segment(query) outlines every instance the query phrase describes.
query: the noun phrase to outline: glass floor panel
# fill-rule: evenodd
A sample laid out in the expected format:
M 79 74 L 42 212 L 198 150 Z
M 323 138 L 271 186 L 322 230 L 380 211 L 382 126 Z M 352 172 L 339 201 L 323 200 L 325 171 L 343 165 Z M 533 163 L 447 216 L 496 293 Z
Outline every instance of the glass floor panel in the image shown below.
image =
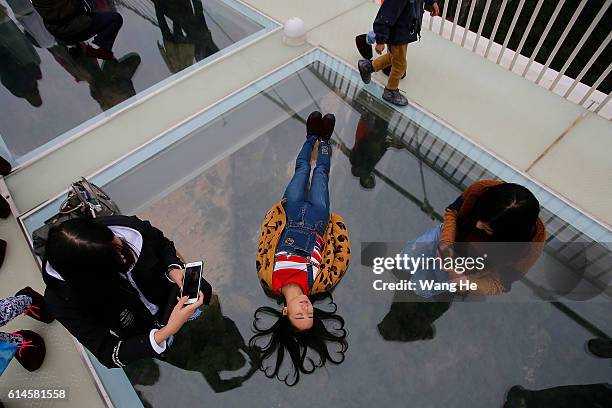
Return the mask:
M 318 49 L 225 100 L 178 129 L 163 136 L 89 178 L 107 191 L 123 211 L 151 221 L 170 237 L 187 260 L 204 259 L 207 279 L 213 284 L 219 301 L 202 331 L 196 352 L 186 352 L 171 363 L 147 360 L 127 368 L 129 383 L 122 371 L 97 368 L 106 387 L 115 404 L 136 391 L 145 406 L 208 405 L 217 407 L 254 406 L 404 406 L 409 399 L 411 406 L 499 407 L 514 384 L 533 389 L 607 382 L 612 374 L 609 361 L 593 358 L 584 351 L 585 340 L 612 333 L 610 317 L 610 232 L 468 141 L 431 116 L 413 107 L 397 110 L 372 96 L 382 93 L 378 85 L 361 86 L 357 72 Z M 266 212 L 281 196 L 292 175 L 296 155 L 305 137 L 305 118 L 314 109 L 334 113 L 337 118 L 330 181 L 331 209 L 345 217 L 353 249 L 351 267 L 333 294 L 339 313 L 346 321 L 349 346 L 345 361 L 302 376 L 294 388 L 256 372 L 247 346 L 256 307 L 276 304 L 261 291 L 254 267 L 258 230 Z M 550 237 L 544 255 L 528 275 L 504 296 L 454 302 L 440 313 L 425 309 L 417 315 L 390 293 L 373 296 L 371 289 L 371 270 L 358 264 L 361 243 L 379 241 L 407 242 L 438 223 L 445 207 L 472 181 L 484 178 L 501 178 L 527 185 L 540 200 Z M 58 209 L 60 197 L 23 216 L 21 220 L 29 234 Z M 567 293 L 554 293 L 549 284 L 550 276 L 581 274 L 583 280 Z M 371 129 L 365 140 L 356 135 L 358 126 Z M 544 301 L 552 296 L 559 302 Z
M 22 163 L 97 122 L 101 115 L 109 115 L 166 83 L 207 62 L 274 28 L 276 24 L 235 0 L 161 0 L 157 1 L 103 0 L 93 2 L 98 10 L 114 10 L 120 13 L 124 20 L 113 50 L 118 60 L 105 62 L 87 57 L 72 58 L 66 46 L 60 43 L 45 29 L 42 19 L 28 0 L 0 0 L 0 105 L 4 109 L 0 121 L 0 154 L 16 163 Z

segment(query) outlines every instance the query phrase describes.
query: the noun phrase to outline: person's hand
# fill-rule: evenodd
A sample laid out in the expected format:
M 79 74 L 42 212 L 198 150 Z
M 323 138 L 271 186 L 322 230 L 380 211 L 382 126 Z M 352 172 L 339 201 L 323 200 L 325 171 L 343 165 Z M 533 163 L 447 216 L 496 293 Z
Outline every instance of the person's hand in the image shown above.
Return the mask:
M 440 16 L 440 9 L 437 1 L 433 3 L 430 14 L 431 17 Z
M 442 241 L 441 241 L 436 251 L 436 255 L 441 258 L 454 258 L 455 256 L 454 247 L 452 242 Z
M 176 268 L 174 269 L 173 269 L 168 272 L 168 276 L 172 281 L 176 283 L 178 287 L 182 290 L 184 275 L 184 270 L 182 269 Z
M 379 44 L 377 43 L 375 47 L 375 51 L 380 55 L 384 51 L 385 47 L 385 44 Z
M 200 290 L 197 301 L 191 304 L 185 306 L 185 302 L 188 300 L 189 296 L 184 296 L 181 298 L 177 298 L 178 302 L 172 311 L 167 324 L 164 328 L 168 330 L 172 335 L 177 333 L 182 327 L 185 323 L 204 302 L 204 294 Z

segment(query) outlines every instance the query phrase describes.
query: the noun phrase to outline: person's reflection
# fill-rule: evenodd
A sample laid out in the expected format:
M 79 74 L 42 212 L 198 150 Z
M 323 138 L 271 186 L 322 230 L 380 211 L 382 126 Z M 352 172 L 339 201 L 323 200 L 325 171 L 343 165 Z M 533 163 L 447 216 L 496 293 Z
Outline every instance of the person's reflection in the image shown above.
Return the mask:
M 129 53 L 118 59 L 105 61 L 101 64 L 95 59 L 91 59 L 84 56 L 73 57 L 66 46 L 58 44 L 49 49 L 55 60 L 78 82 L 88 82 L 92 98 L 97 101 L 103 112 L 135 95 L 136 93 L 132 79 L 141 63 L 141 57 L 136 53 Z
M 210 305 L 204 307 L 202 315 L 185 326 L 177 335 L 167 354 L 165 361 L 173 366 L 189 371 L 200 372 L 214 391 L 218 393 L 227 391 L 239 387 L 257 371 L 257 357 L 252 348 L 246 345 L 244 340 L 235 323 L 223 314 L 218 296 L 214 294 L 212 298 Z M 146 359 L 127 366 L 125 370 L 132 384 L 153 385 L 158 381 L 160 373 L 158 364 L 153 359 Z
M 77 51 L 83 51 L 89 57 L 112 60 L 114 55 L 112 50 L 117 36 L 123 24 L 122 16 L 115 11 L 104 9 L 94 9 L 89 2 L 82 0 L 33 0 L 33 5 L 42 18 L 48 31 L 61 41 L 69 45 L 78 45 Z M 93 38 L 92 43 L 98 47 L 97 49 L 83 42 Z
M 510 389 L 506 397 L 503 408 L 545 408 L 552 407 L 556 408 L 599 407 L 603 408 L 608 407 L 612 407 L 612 384 L 601 383 L 599 384 L 573 385 L 559 386 L 546 389 L 532 391 L 519 386 L 515 386 Z
M 40 67 L 41 59 L 31 43 L 24 34 L 12 20 L 8 16 L 7 9 L 0 4 L 0 81 L 4 87 L 17 97 L 25 99 L 33 106 L 37 107 L 42 105 L 42 99 L 38 87 L 38 82 L 42 77 L 42 73 Z
M 211 55 L 219 50 L 214 42 L 204 16 L 204 11 L 201 0 L 154 0 L 155 10 L 159 27 L 162 33 L 163 44 L 158 43 L 159 50 L 166 64 L 171 72 L 175 73 L 192 65 L 194 61 L 199 61 Z M 167 18 L 172 22 L 172 27 L 168 26 Z
M 380 335 L 387 341 L 396 341 L 407 342 L 433 339 L 435 335 L 435 329 L 434 322 L 444 314 L 450 307 L 451 301 L 451 297 L 446 294 L 439 295 L 426 301 L 409 291 L 407 296 L 412 296 L 412 299 L 401 299 L 396 296 L 392 303 L 389 311 L 377 327 Z
M 374 113 L 368 108 L 372 103 L 372 97 L 367 92 L 361 91 L 355 98 L 354 108 L 360 113 L 360 117 L 355 134 L 355 142 L 349 156 L 352 175 L 359 178 L 360 185 L 364 188 L 371 189 L 375 187 L 375 179 L 373 173 L 376 166 L 390 147 L 401 148 L 404 146 L 394 139 L 388 130 L 388 125 L 387 121 Z

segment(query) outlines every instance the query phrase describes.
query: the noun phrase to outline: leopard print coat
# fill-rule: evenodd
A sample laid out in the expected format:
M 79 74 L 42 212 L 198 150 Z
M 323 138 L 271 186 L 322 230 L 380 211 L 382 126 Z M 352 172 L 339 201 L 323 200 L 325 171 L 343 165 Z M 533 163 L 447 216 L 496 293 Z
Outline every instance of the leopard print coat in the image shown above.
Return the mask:
M 309 295 L 317 294 L 331 291 L 340 281 L 348 268 L 351 254 L 348 232 L 343 219 L 340 215 L 332 213 L 324 237 L 323 256 L 321 266 Z M 272 275 L 274 268 L 274 258 L 277 245 L 286 223 L 286 217 L 282 199 L 268 211 L 261 226 L 258 243 L 258 250 L 256 260 L 256 267 L 260 284 L 267 293 L 272 292 Z

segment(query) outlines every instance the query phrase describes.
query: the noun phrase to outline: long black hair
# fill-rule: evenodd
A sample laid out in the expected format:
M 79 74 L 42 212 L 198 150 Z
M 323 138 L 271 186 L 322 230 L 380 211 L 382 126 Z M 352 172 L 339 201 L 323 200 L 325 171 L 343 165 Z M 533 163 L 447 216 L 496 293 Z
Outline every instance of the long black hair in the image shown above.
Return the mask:
M 487 188 L 475 203 L 473 222 L 481 221 L 489 224 L 493 231 L 492 240 L 498 242 L 528 242 L 532 240 L 535 234 L 540 208 L 538 200 L 526 187 L 513 183 L 504 183 Z
M 253 329 L 256 334 L 250 339 L 249 344 L 259 355 L 260 368 L 269 379 L 275 377 L 289 386 L 295 385 L 299 380 L 301 374 L 310 374 L 317 368 L 321 367 L 328 361 L 334 364 L 341 364 L 344 360 L 348 345 L 344 319 L 336 313 L 337 307 L 329 293 L 312 300 L 328 299 L 331 310 L 327 311 L 314 307 L 313 314 L 313 327 L 307 330 L 299 331 L 294 328 L 287 317 L 280 311 L 272 307 L 266 306 L 259 307 L 254 313 Z M 291 368 L 286 376 L 282 377 L 280 373 L 286 352 L 291 360 Z M 267 327 L 263 327 L 262 320 L 265 315 L 276 318 L 275 322 Z M 276 351 L 276 359 L 271 367 L 265 364 Z M 329 342 L 337 344 L 338 349 L 330 353 L 328 346 Z M 269 340 L 263 345 L 258 344 L 260 340 L 265 340 L 269 335 Z M 315 354 L 308 353 L 311 349 Z
M 76 218 L 64 222 L 52 228 L 49 232 L 45 252 L 46 261 L 53 267 L 80 298 L 99 305 L 103 302 L 108 305 L 120 288 L 127 288 L 126 281 L 120 275 L 129 271 L 136 262 L 137 258 L 135 251 L 129 243 L 121 238 L 121 250 L 114 242 L 115 235 L 110 228 L 92 219 L 84 218 Z

